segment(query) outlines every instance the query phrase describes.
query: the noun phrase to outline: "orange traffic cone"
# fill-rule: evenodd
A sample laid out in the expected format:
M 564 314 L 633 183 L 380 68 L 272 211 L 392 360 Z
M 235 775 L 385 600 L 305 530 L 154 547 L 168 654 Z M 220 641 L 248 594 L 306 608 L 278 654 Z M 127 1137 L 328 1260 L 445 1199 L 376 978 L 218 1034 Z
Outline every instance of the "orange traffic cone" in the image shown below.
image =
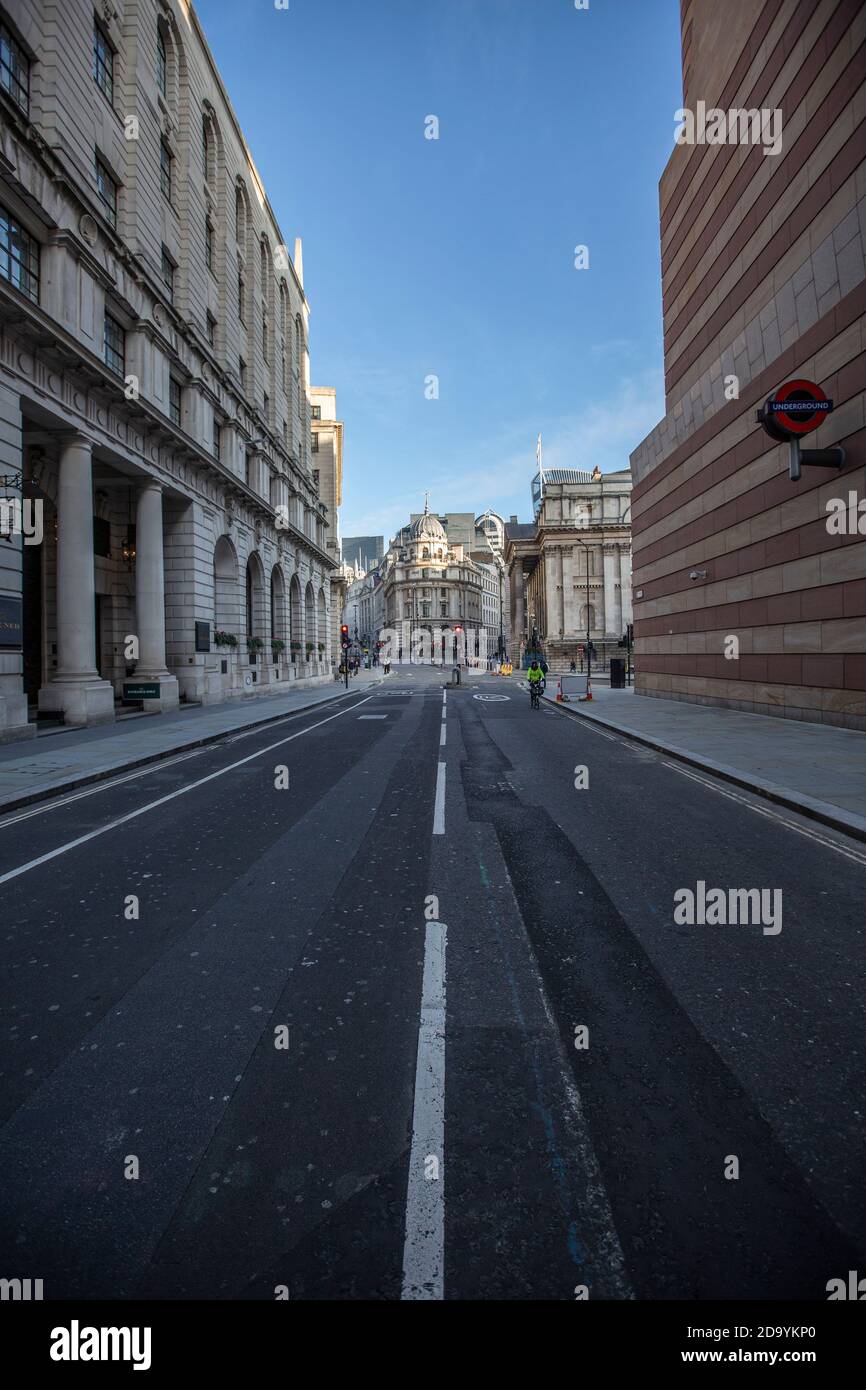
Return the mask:
M 585 698 L 586 701 L 592 701 L 593 698 L 591 684 L 591 679 L 588 674 L 587 681 L 587 690 Z

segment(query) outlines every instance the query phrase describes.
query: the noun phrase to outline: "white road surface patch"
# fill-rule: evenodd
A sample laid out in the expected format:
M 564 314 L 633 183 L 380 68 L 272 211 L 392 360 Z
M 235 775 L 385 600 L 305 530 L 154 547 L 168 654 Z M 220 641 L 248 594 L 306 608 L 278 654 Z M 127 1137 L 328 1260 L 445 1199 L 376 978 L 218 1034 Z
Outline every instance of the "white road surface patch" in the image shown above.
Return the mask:
M 445 762 L 439 762 L 438 766 L 434 810 L 433 835 L 445 835 L 445 801 L 446 767 Z
M 426 924 L 421 1010 L 417 1055 L 413 1117 L 413 1130 L 408 1179 L 403 1267 L 402 1300 L 433 1301 L 444 1299 L 444 1131 L 446 924 L 429 920 Z M 428 1175 L 438 1166 L 435 1176 Z
M 71 850 L 92 840 L 224 775 L 291 742 L 340 717 L 359 706 L 352 705 L 314 724 L 210 774 L 172 792 L 102 826 L 66 843 L 43 855 L 0 875 L 0 884 L 7 882 Z M 358 703 L 362 704 L 376 697 L 372 695 Z
M 385 720 L 388 716 L 383 714 L 379 715 L 374 714 L 370 715 L 359 716 L 359 721 L 364 720 Z

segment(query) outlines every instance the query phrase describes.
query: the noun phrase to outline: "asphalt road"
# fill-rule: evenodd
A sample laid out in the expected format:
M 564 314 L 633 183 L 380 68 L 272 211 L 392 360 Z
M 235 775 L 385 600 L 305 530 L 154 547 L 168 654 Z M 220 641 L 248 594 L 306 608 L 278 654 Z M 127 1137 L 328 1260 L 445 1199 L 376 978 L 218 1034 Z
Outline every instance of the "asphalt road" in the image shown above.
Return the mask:
M 518 682 L 478 676 L 444 698 L 441 672 L 403 669 L 375 688 L 75 796 L 10 814 L 0 822 L 3 1053 L 0 1077 L 0 1243 L 9 1276 L 43 1278 L 45 1298 L 312 1298 L 611 1299 L 826 1299 L 826 1284 L 866 1260 L 863 914 L 866 847 L 549 707 L 533 713 Z M 677 925 L 674 894 L 701 881 L 709 887 L 782 890 L 783 925 Z M 575 787 L 575 768 L 587 768 L 589 788 Z

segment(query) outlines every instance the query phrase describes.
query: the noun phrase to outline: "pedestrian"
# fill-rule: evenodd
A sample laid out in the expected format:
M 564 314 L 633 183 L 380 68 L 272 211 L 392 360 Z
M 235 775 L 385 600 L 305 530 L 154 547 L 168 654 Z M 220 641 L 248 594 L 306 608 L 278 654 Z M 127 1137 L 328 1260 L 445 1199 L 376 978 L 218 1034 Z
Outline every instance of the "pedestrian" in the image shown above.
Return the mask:
M 576 670 L 576 664 L 573 658 L 570 663 L 570 672 L 575 674 Z

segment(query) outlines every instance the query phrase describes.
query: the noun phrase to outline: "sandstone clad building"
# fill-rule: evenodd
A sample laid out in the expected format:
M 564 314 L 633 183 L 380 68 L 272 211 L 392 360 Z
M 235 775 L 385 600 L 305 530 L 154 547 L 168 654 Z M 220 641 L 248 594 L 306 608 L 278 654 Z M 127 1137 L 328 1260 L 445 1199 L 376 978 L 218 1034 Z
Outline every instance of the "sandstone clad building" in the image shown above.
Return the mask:
M 514 664 L 526 665 L 528 656 L 541 651 L 554 671 L 566 670 L 572 660 L 579 664 L 588 637 L 602 661 L 618 651 L 618 644 L 632 619 L 631 572 L 631 478 L 628 468 L 605 474 L 576 469 L 545 469 L 533 482 L 534 523 L 518 523 L 515 516 L 505 528 L 505 562 L 508 575 L 510 624 L 509 656 Z
M 682 0 L 683 107 L 782 111 L 781 150 L 766 154 L 760 143 L 676 144 L 660 185 L 666 416 L 632 455 L 637 688 L 638 692 L 866 729 L 866 536 L 855 528 L 837 535 L 828 528 L 828 501 L 866 496 L 866 10 L 858 0 Z M 843 473 L 805 466 L 799 483 L 789 479 L 787 445 L 772 443 L 756 421 L 756 411 L 779 386 L 795 377 L 815 381 L 835 403 L 835 411 L 805 443 L 817 449 L 842 444 L 848 457 Z
M 6 512 L 0 535 L 0 738 L 26 736 L 38 714 L 80 724 L 111 720 L 126 690 L 153 712 L 184 700 L 210 702 L 327 677 L 332 639 L 330 576 L 340 558 L 335 526 L 341 454 L 332 394 L 316 393 L 339 445 L 313 453 L 308 368 L 308 316 L 299 243 L 291 258 L 192 6 L 177 0 L 4 0 L 0 19 L 0 496 L 38 504 L 45 526 L 41 543 L 30 544 Z

